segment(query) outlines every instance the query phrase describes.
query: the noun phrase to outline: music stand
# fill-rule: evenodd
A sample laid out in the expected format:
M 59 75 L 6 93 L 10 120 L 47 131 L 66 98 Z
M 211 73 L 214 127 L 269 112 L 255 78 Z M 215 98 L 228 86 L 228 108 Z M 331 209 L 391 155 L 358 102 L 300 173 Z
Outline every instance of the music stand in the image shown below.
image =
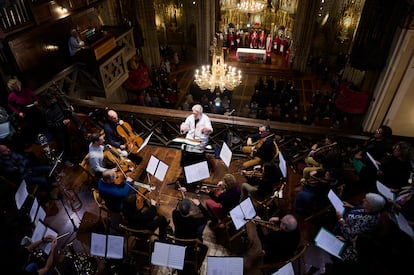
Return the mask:
M 168 168 L 168 165 L 155 157 L 152 154 L 146 168 L 149 184 L 151 185 L 150 182 L 150 178 L 149 174 L 153 175 L 156 178 L 161 181 L 163 181 L 167 172 Z
M 51 177 L 54 172 L 56 169 L 59 163 L 61 163 L 62 159 L 62 158 L 64 151 L 62 151 L 58 157 L 57 157 L 53 166 L 52 167 L 51 171 L 49 173 L 48 177 Z

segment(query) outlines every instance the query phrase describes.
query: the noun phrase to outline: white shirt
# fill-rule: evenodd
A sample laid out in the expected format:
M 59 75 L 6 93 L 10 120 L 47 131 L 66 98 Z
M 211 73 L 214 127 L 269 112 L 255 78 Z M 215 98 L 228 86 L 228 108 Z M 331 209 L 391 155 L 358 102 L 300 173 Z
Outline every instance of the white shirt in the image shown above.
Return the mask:
M 102 172 L 106 170 L 107 169 L 103 167 L 104 151 L 104 146 L 102 145 L 98 146 L 100 147 L 93 146 L 93 143 L 90 143 L 89 146 L 89 161 L 91 168 L 94 172 Z
M 183 124 L 185 124 L 189 130 L 186 134 L 186 138 L 188 139 L 199 140 L 201 141 L 201 146 L 196 146 L 198 147 L 188 145 L 186 146 L 186 150 L 190 152 L 196 152 L 200 153 L 204 152 L 204 147 L 208 142 L 209 134 L 213 133 L 213 129 L 211 123 L 211 122 L 208 116 L 204 114 L 201 114 L 200 118 L 197 124 L 195 122 L 195 118 L 193 114 L 189 116 L 188 116 Z M 210 133 L 206 135 L 202 133 L 202 129 L 205 129 L 206 127 L 209 131 L 210 129 Z

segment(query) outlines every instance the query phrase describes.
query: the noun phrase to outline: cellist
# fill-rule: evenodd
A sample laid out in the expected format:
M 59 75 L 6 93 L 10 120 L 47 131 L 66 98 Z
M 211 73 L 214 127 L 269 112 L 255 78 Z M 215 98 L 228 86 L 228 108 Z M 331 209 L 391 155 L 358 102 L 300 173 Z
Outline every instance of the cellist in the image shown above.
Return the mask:
M 104 130 L 106 142 L 113 147 L 117 149 L 122 157 L 128 157 L 137 164 L 142 159 L 135 154 L 129 154 L 127 141 L 121 136 L 117 130 L 119 126 L 126 124 L 123 120 L 119 119 L 117 112 L 115 110 L 109 109 L 106 116 L 106 120 L 104 124 Z
M 243 163 L 243 169 L 250 168 L 268 161 L 271 161 L 278 153 L 278 149 L 274 142 L 274 134 L 272 134 L 270 130 L 270 126 L 266 124 L 267 125 L 261 125 L 258 129 L 258 133 L 251 134 L 248 138 L 245 146 L 241 147 L 243 152 L 248 155 L 249 159 Z

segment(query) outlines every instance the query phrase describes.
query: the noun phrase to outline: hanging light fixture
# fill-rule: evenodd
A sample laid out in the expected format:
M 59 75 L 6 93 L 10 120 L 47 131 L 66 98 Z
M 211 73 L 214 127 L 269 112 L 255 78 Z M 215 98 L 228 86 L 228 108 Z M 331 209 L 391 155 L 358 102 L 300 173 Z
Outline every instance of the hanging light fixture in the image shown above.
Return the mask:
M 266 6 L 266 1 L 260 0 L 239 0 L 241 1 L 237 4 L 237 8 L 238 8 L 240 12 L 251 13 L 255 13 L 262 12 Z
M 212 65 L 202 66 L 200 71 L 198 68 L 195 73 L 195 82 L 203 91 L 208 89 L 213 93 L 217 87 L 222 92 L 225 90 L 232 90 L 241 84 L 241 77 L 242 79 L 241 71 L 235 68 L 224 63 L 224 59 L 223 52 L 221 46 L 217 46 L 216 41 L 214 44 L 213 42 L 214 48 L 212 61 Z

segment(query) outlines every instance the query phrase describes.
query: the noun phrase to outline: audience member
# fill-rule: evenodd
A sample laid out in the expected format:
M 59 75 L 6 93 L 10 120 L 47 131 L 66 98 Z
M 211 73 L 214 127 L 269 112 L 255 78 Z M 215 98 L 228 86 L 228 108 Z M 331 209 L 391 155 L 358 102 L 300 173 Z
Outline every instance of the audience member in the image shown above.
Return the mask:
M 8 106 L 11 111 L 15 114 L 16 123 L 15 127 L 18 133 L 24 138 L 24 142 L 29 144 L 34 142 L 37 138 L 37 134 L 42 130 L 43 126 L 43 122 L 40 118 L 42 117 L 40 109 L 38 107 L 38 98 L 36 94 L 29 88 L 23 88 L 21 82 L 16 78 L 11 78 L 7 84 L 10 91 L 8 98 Z
M 116 182 L 118 179 L 115 171 L 111 169 L 106 169 L 108 170 L 103 171 L 102 176 L 98 182 L 98 190 L 100 195 L 105 202 L 106 206 L 112 211 L 119 212 L 123 209 L 124 201 L 133 190 L 131 187 L 133 180 L 132 178 L 128 177 L 120 182 Z
M 239 203 L 240 193 L 240 186 L 237 181 L 233 174 L 225 174 L 222 180 L 218 182 L 216 190 L 211 190 L 205 187 L 200 190 L 209 194 L 210 198 L 205 201 L 206 207 L 210 211 L 212 219 L 211 226 L 223 221 L 226 216 L 230 211 L 234 207 Z
M 250 159 L 244 162 L 242 165 L 244 169 L 252 167 L 256 165 L 262 164 L 264 162 L 271 161 L 279 152 L 278 148 L 274 142 L 274 135 L 270 131 L 270 125 L 261 125 L 258 129 L 258 133 L 251 134 L 248 138 L 245 146 L 242 147 L 242 151 L 249 156 Z
M 174 225 L 175 235 L 176 237 L 186 239 L 193 239 L 197 238 L 203 241 L 203 232 L 206 225 L 210 217 L 207 209 L 202 205 L 198 199 L 188 199 L 184 198 L 178 203 L 177 208 L 173 210 L 172 215 Z
M 165 239 L 167 234 L 173 234 L 172 229 L 169 225 L 170 221 L 166 219 L 166 217 L 160 214 L 156 206 L 157 202 L 152 199 L 144 201 L 143 205 L 139 210 L 137 203 L 137 194 L 130 194 L 126 199 L 123 206 L 122 211 L 125 218 L 129 227 L 137 230 L 145 229 L 154 231 L 159 228 L 159 235 L 160 239 Z

